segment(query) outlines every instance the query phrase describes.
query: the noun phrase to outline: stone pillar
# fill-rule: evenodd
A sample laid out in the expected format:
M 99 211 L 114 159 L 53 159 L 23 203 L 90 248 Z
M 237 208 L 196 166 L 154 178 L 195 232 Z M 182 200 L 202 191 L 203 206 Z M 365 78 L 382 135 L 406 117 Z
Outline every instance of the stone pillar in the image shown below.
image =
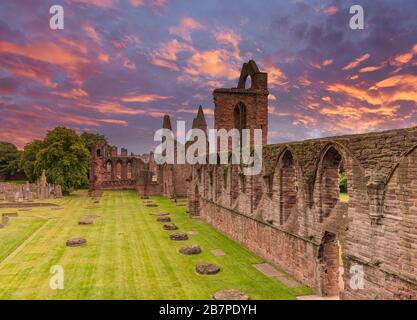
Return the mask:
M 42 172 L 41 180 L 40 178 L 40 183 L 39 188 L 40 186 L 40 192 L 39 199 L 41 199 L 43 200 L 48 198 L 48 193 L 47 195 L 48 189 L 47 191 L 48 187 L 46 177 L 46 173 L 44 169 Z
M 7 215 L 3 214 L 2 217 L 2 223 L 0 223 L 4 226 L 7 226 L 9 222 L 9 217 Z

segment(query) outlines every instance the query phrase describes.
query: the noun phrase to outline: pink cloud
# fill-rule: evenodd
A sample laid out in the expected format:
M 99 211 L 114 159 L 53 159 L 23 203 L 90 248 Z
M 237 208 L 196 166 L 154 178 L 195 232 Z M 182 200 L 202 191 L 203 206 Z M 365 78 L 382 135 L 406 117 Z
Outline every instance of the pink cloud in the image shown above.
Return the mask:
M 191 32 L 195 30 L 204 30 L 205 26 L 197 21 L 190 17 L 184 17 L 180 19 L 180 23 L 179 26 L 174 26 L 169 28 L 169 33 L 172 34 L 176 35 L 187 41 L 191 42 L 192 41 L 191 36 Z

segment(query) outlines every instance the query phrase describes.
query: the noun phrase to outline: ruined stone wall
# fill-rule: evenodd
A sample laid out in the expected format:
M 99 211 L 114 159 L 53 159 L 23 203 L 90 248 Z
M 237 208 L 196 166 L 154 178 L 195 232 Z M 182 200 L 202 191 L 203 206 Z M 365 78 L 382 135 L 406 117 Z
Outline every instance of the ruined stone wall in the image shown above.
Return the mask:
M 343 262 L 343 279 L 346 287 L 339 295 L 346 299 L 417 299 L 417 127 L 376 133 L 326 138 L 286 144 L 268 145 L 263 148 L 263 169 L 261 174 L 253 177 L 243 176 L 241 167 L 230 165 L 197 165 L 193 167 L 189 187 L 189 211 L 191 215 L 198 215 L 221 231 L 263 257 L 277 265 L 303 283 L 324 295 L 334 295 L 339 291 L 335 282 L 339 275 L 337 245 L 341 243 Z M 342 166 L 347 171 L 349 203 L 342 203 L 338 196 L 339 171 Z M 360 289 L 350 288 L 351 270 L 364 270 L 364 288 Z
M 35 200 L 40 200 L 60 198 L 63 196 L 62 189 L 60 185 L 49 184 L 45 182 L 32 183 L 26 182 L 25 184 L 8 182 L 9 183 L 0 183 L 0 201 L 4 201 L 8 203 L 13 202 L 31 202 Z
M 191 166 L 186 164 L 178 165 L 169 165 L 165 164 L 158 167 L 158 183 L 161 187 L 161 195 L 171 198 L 176 197 L 186 197 L 188 189 L 187 188 L 187 183 L 186 179 L 188 178 L 190 174 Z
M 128 151 L 122 147 L 120 155 L 115 147 L 112 148 L 103 142 L 99 142 L 93 149 L 91 153 L 90 168 L 90 181 L 89 186 L 91 190 L 136 190 L 140 173 L 146 167 L 142 160 L 137 156 L 128 156 Z

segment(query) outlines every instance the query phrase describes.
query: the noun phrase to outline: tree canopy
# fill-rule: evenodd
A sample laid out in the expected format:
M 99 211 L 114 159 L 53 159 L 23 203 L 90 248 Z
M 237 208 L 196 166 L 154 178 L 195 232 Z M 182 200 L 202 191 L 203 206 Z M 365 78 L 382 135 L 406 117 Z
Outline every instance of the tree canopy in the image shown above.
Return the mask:
M 47 180 L 56 184 L 60 184 L 64 192 L 67 193 L 73 188 L 77 188 L 85 186 L 88 182 L 89 152 L 84 143 L 74 130 L 63 127 L 58 127 L 48 132 L 46 137 L 43 142 L 43 146 L 37 153 L 35 164 L 35 172 L 41 172 L 44 168 L 47 173 Z
M 97 134 L 85 132 L 83 133 L 82 133 L 80 137 L 86 147 L 89 151 L 91 151 L 93 146 L 95 145 L 95 143 L 101 140 L 105 141 L 107 144 L 107 140 L 105 136 L 100 134 Z
M 21 161 L 21 167 L 24 171 L 30 182 L 35 182 L 40 176 L 42 172 L 37 170 L 40 169 L 36 167 L 36 161 L 38 152 L 44 147 L 44 142 L 40 140 L 35 140 L 25 145 Z

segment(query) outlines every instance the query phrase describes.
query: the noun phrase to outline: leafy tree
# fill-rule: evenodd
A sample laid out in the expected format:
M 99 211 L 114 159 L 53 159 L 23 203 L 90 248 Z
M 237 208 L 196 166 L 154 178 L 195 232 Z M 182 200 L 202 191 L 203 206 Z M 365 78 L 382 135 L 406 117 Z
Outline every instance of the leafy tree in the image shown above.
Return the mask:
M 347 193 L 348 189 L 347 191 L 348 185 L 347 176 L 346 172 L 341 172 L 340 175 L 339 184 L 340 192 L 343 193 Z
M 44 147 L 44 142 L 40 140 L 35 140 L 25 145 L 21 161 L 21 167 L 24 171 L 30 182 L 35 182 L 40 176 L 42 172 L 37 170 L 36 165 L 35 167 L 38 152 Z
M 75 131 L 64 127 L 58 127 L 48 132 L 43 144 L 43 148 L 37 153 L 35 164 L 35 172 L 41 172 L 44 168 L 47 173 L 47 181 L 57 184 L 60 184 L 64 193 L 68 193 L 73 188 L 78 188 L 87 185 L 88 181 L 89 155 L 89 151 L 85 146 L 83 140 L 79 137 Z
M 104 140 L 107 144 L 107 140 L 105 136 L 103 135 L 85 132 L 83 133 L 82 133 L 80 137 L 87 149 L 91 152 L 92 148 L 97 141 Z
M 5 142 L 0 142 L 0 176 L 5 177 L 9 175 L 14 175 L 19 169 L 20 157 L 20 153 L 15 145 L 11 143 Z

